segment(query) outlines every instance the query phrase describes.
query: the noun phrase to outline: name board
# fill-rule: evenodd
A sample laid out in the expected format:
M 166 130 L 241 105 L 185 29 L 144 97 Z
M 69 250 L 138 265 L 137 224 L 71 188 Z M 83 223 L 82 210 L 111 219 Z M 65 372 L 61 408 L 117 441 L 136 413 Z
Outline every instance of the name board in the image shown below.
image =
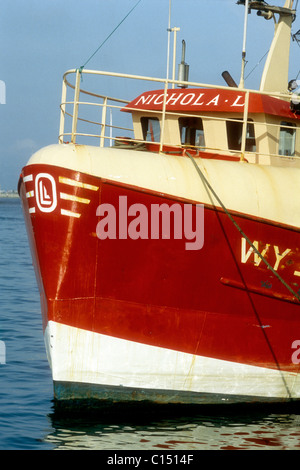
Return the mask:
M 164 90 L 155 90 L 146 92 L 140 95 L 125 107 L 122 111 L 141 110 L 162 111 L 165 99 L 166 110 L 173 112 L 215 112 L 238 113 L 243 113 L 245 101 L 245 92 L 236 90 L 226 89 L 171 89 L 165 94 Z M 297 119 L 297 117 L 290 111 L 289 102 L 269 96 L 254 93 L 250 93 L 249 102 L 249 113 L 262 113 Z
M 166 110 L 183 111 L 195 111 L 199 110 L 206 111 L 243 111 L 245 99 L 244 93 L 230 92 L 229 90 L 203 89 L 173 89 L 167 91 L 165 98 L 164 90 L 157 90 L 143 93 L 129 104 L 125 107 L 128 108 L 154 110 L 162 110 L 164 99 L 166 100 Z

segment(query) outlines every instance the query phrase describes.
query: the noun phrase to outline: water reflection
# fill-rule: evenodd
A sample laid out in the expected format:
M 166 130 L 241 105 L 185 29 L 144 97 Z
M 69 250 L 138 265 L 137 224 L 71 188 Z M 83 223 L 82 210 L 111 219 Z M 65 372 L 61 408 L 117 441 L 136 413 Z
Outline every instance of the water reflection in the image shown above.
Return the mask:
M 53 431 L 45 438 L 45 442 L 53 444 L 53 449 L 76 450 L 166 450 L 174 451 L 187 450 L 193 451 L 205 450 L 300 450 L 300 414 L 281 413 L 277 414 L 258 413 L 251 410 L 244 413 L 202 414 L 175 417 L 165 416 L 140 417 L 136 416 L 129 418 L 105 416 L 101 417 L 77 417 L 50 415 Z

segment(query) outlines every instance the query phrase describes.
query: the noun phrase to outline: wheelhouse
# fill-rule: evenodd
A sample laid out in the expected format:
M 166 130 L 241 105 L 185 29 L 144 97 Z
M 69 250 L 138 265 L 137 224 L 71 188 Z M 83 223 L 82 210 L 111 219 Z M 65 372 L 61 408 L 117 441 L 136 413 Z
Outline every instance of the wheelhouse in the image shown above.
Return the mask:
M 201 156 L 209 158 L 209 153 L 217 153 L 220 158 L 240 158 L 242 150 L 245 154 L 248 162 L 255 163 L 281 165 L 297 164 L 300 153 L 300 136 L 299 132 L 300 116 L 291 110 L 289 101 L 261 94 L 249 93 L 248 109 L 245 111 L 245 93 L 220 89 L 198 90 L 173 90 L 165 96 L 165 116 L 163 112 L 163 91 L 150 93 L 141 95 L 126 106 L 125 110 L 132 112 L 135 138 L 146 143 L 159 143 L 163 128 L 165 148 L 172 146 L 182 150 L 188 149 L 207 154 Z M 243 137 L 245 123 L 245 140 L 243 149 Z

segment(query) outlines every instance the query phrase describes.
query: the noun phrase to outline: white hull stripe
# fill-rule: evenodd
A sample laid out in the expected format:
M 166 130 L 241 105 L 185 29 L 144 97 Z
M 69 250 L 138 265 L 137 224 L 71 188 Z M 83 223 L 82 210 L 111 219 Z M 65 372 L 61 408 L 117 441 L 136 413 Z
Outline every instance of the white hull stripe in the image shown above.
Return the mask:
M 69 210 L 61 209 L 61 214 L 67 216 L 71 217 L 80 218 L 81 214 L 70 211 Z
M 76 187 L 78 187 L 94 191 L 96 191 L 100 188 L 97 186 L 85 183 L 75 180 L 60 176 L 59 177 L 59 182 L 62 183 Z
M 282 375 L 279 371 L 193 355 L 116 338 L 64 325 L 50 321 L 47 326 L 45 333 L 45 340 L 48 358 L 52 370 L 53 380 L 59 382 L 73 382 L 157 390 L 175 390 L 185 392 L 192 392 L 229 395 L 288 398 L 287 387 L 293 398 L 300 398 L 299 375 L 291 373 L 284 373 L 284 381 Z
M 25 183 L 29 181 L 33 181 L 33 175 L 31 174 L 29 175 L 28 175 L 23 178 L 23 182 Z
M 64 193 L 61 192 L 60 194 L 60 198 L 66 200 L 68 200 L 85 204 L 89 204 L 90 203 L 90 199 L 88 199 L 80 197 L 77 196 Z

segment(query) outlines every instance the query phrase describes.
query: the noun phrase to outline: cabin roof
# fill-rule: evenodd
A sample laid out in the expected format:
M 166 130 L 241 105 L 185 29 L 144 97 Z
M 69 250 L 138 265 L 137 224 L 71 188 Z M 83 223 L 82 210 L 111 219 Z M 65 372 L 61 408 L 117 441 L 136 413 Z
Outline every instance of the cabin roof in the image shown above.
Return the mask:
M 166 107 L 166 111 L 181 112 L 191 112 L 195 113 L 200 112 L 243 113 L 244 109 L 245 91 L 226 89 L 194 88 L 186 88 L 184 89 L 169 89 L 167 92 Z M 290 103 L 284 100 L 266 95 L 255 93 L 250 93 L 249 100 L 249 113 L 260 113 L 279 116 L 291 119 L 300 119 L 300 115 L 293 113 L 290 109 Z M 141 94 L 122 109 L 125 111 L 130 112 L 134 110 L 162 111 L 164 98 L 164 90 L 153 90 Z

